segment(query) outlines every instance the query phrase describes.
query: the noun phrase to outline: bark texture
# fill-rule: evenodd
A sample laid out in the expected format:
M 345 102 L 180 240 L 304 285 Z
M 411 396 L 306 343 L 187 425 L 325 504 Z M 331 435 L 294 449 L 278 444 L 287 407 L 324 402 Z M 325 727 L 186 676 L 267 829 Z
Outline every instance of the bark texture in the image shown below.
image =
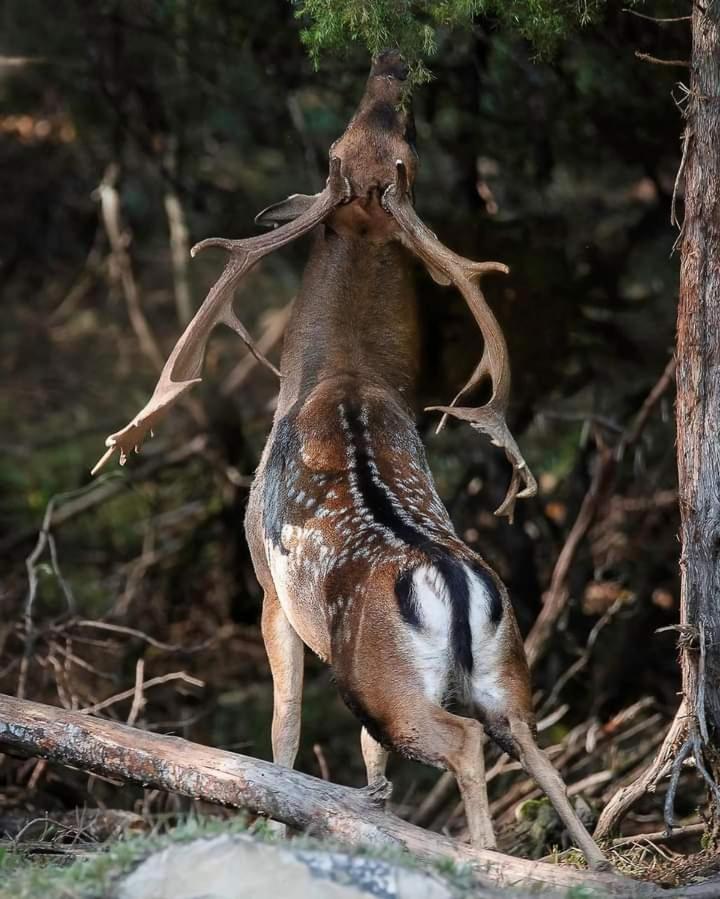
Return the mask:
M 511 857 L 495 851 L 474 849 L 443 836 L 418 828 L 381 809 L 387 792 L 346 788 L 261 760 L 192 743 L 180 738 L 150 733 L 128 726 L 0 694 L 0 749 L 35 755 L 95 773 L 259 813 L 318 837 L 330 837 L 351 846 L 395 847 L 426 859 L 450 859 L 473 866 L 475 878 L 483 885 L 507 887 L 521 885 L 535 889 L 585 887 L 597 889 L 602 895 L 627 897 L 646 896 L 654 892 L 645 885 L 618 876 Z
M 691 79 L 688 101 L 684 176 L 685 198 L 677 335 L 677 423 L 679 488 L 681 521 L 681 658 L 684 696 L 689 710 L 687 737 L 703 777 L 703 757 L 716 781 L 720 772 L 718 745 L 720 738 L 720 1 L 708 0 L 693 5 Z M 720 825 L 715 814 L 714 835 L 717 841 Z M 716 801 L 720 796 L 705 777 Z

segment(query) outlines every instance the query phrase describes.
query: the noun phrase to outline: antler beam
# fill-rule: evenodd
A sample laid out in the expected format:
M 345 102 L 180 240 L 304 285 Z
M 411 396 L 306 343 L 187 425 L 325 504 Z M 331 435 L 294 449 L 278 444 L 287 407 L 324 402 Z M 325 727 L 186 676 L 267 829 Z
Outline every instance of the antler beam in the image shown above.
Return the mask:
M 94 475 L 118 449 L 121 465 L 132 450 L 137 450 L 147 435 L 170 406 L 200 381 L 206 345 L 211 332 L 218 323 L 224 323 L 238 334 L 256 358 L 279 377 L 280 373 L 258 350 L 252 338 L 232 308 L 234 292 L 244 275 L 263 257 L 305 234 L 323 221 L 334 208 L 349 199 L 349 186 L 340 172 L 340 159 L 331 157 L 327 184 L 310 208 L 297 218 L 268 234 L 242 240 L 211 238 L 196 244 L 191 250 L 192 256 L 209 247 L 221 247 L 229 252 L 230 257 L 220 277 L 177 342 L 162 371 L 150 400 L 127 426 L 106 439 L 107 450 L 91 471 Z
M 503 448 L 513 468 L 512 478 L 505 499 L 495 514 L 512 520 L 516 499 L 535 496 L 537 485 L 506 422 L 510 388 L 510 371 L 506 342 L 496 319 L 489 307 L 477 282 L 481 276 L 489 272 L 509 273 L 507 265 L 496 262 L 474 262 L 458 255 L 442 244 L 420 219 L 412 204 L 405 165 L 397 160 L 395 180 L 385 191 L 382 202 L 385 209 L 396 221 L 400 228 L 402 242 L 434 272 L 438 271 L 457 287 L 468 305 L 483 335 L 484 349 L 480 362 L 465 385 L 449 406 L 428 407 L 468 422 L 477 430 L 487 434 L 493 444 Z M 492 389 L 491 399 L 482 407 L 460 407 L 455 404 L 469 391 L 481 383 L 486 377 L 490 378 Z

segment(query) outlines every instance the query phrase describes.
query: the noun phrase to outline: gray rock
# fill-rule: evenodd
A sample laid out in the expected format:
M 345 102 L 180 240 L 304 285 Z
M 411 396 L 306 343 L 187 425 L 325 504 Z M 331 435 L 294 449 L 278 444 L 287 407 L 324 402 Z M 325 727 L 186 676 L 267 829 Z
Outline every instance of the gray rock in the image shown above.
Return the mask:
M 453 891 L 439 877 L 373 858 L 260 843 L 245 835 L 225 835 L 218 837 L 174 845 L 149 857 L 121 883 L 116 893 L 117 899 L 270 899 L 453 899 Z

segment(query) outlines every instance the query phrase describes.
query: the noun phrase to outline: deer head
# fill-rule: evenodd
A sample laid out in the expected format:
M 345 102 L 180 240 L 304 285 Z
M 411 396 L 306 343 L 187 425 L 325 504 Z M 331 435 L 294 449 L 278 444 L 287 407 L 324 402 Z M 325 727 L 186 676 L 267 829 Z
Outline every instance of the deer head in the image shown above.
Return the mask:
M 535 495 L 536 484 L 505 421 L 510 389 L 510 371 L 506 344 L 499 326 L 479 287 L 479 279 L 488 272 L 509 272 L 507 266 L 496 262 L 471 262 L 446 248 L 418 217 L 413 205 L 413 187 L 417 166 L 413 120 L 406 89 L 407 67 L 396 51 L 384 52 L 374 60 L 363 97 L 344 134 L 331 146 L 327 184 L 322 192 L 312 196 L 297 194 L 262 211 L 256 219 L 257 223 L 274 226 L 272 233 L 243 240 L 211 238 L 194 245 L 192 255 L 210 247 L 220 247 L 230 254 L 224 270 L 171 352 L 149 402 L 126 427 L 106 438 L 107 450 L 92 471 L 97 472 L 117 449 L 122 465 L 131 450 L 137 449 L 171 405 L 200 381 L 205 348 L 212 330 L 220 321 L 235 330 L 258 360 L 280 376 L 274 366 L 260 353 L 233 308 L 233 293 L 243 277 L 260 259 L 328 221 L 343 223 L 344 210 L 363 209 L 383 217 L 384 227 L 374 230 L 375 239 L 398 240 L 423 262 L 434 279 L 442 284 L 454 284 L 463 296 L 484 336 L 484 350 L 477 368 L 449 406 L 430 407 L 443 413 L 440 428 L 449 414 L 469 423 L 503 448 L 514 469 L 510 486 L 498 513 L 511 519 L 516 499 Z M 481 407 L 457 406 L 460 399 L 486 379 L 491 383 L 491 398 Z M 349 227 L 358 227 L 355 218 L 346 216 Z

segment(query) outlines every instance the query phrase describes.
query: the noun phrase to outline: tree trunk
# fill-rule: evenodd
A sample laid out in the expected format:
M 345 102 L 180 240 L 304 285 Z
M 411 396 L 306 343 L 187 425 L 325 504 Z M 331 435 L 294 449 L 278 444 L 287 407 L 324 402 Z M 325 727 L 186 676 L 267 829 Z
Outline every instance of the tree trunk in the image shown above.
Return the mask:
M 450 860 L 472 867 L 474 878 L 483 885 L 509 888 L 523 885 L 534 893 L 545 888 L 568 890 L 593 889 L 603 896 L 642 897 L 658 895 L 654 888 L 613 874 L 516 858 L 491 850 L 475 849 L 408 823 L 382 809 L 388 792 L 383 786 L 354 789 L 327 782 L 269 762 L 193 743 L 180 738 L 146 732 L 129 726 L 0 694 L 0 750 L 31 754 L 97 774 L 259 813 L 320 838 L 330 838 L 351 846 L 366 846 L 405 851 L 429 861 Z
M 717 783 L 720 770 L 720 199 L 720 0 L 703 0 L 693 5 L 690 94 L 688 100 L 684 175 L 685 200 L 677 334 L 677 430 L 679 487 L 681 522 L 681 656 L 683 692 L 688 707 L 687 732 L 702 775 L 703 757 Z M 713 818 L 713 839 L 720 839 L 720 820 L 716 812 Z

